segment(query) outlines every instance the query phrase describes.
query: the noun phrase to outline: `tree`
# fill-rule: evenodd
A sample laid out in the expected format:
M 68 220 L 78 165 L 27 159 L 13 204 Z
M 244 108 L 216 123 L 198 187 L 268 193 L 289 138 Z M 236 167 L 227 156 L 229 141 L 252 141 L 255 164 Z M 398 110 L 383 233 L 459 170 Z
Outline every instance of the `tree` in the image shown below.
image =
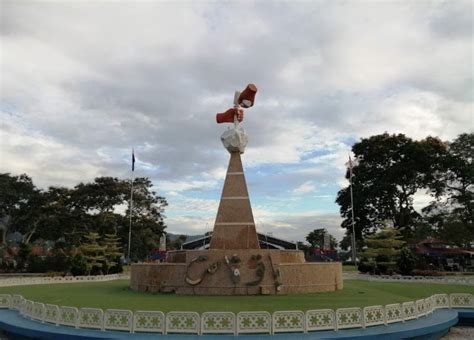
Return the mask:
M 369 236 L 365 239 L 366 247 L 363 252 L 359 253 L 359 255 L 364 261 L 375 261 L 378 270 L 383 273 L 387 272 L 387 270 L 394 268 L 398 257 L 405 242 L 401 240 L 400 232 L 394 228 L 389 228 L 382 228 L 377 232 Z
M 65 234 L 68 241 L 73 244 L 78 244 L 82 236 L 90 232 L 95 232 L 102 236 L 115 233 L 120 241 L 119 246 L 123 248 L 128 247 L 129 218 L 130 214 L 129 206 L 130 190 L 130 181 L 111 177 L 97 177 L 90 183 L 81 183 L 71 190 L 65 202 L 70 212 L 69 229 Z M 167 205 L 166 199 L 158 195 L 152 189 L 153 185 L 148 178 L 135 178 L 133 185 L 132 238 L 131 251 L 132 257 L 136 260 L 146 258 L 153 249 L 157 248 L 161 234 L 166 227 L 164 223 L 164 210 Z M 118 207 L 128 206 L 124 213 L 119 213 Z
M 19 211 L 24 211 L 32 198 L 39 190 L 34 185 L 30 177 L 25 174 L 18 176 L 12 176 L 8 173 L 4 173 L 0 175 L 0 217 L 11 216 L 13 217 L 17 215 Z
M 472 228 L 474 224 L 474 167 L 473 163 L 474 153 L 474 133 L 469 134 L 465 133 L 458 136 L 449 146 L 449 152 L 447 159 L 446 170 L 444 176 L 440 176 L 437 180 L 442 183 L 442 193 L 446 194 L 454 207 L 454 213 L 460 217 L 464 222 Z M 474 229 L 472 229 L 473 233 L 474 236 Z
M 48 190 L 41 193 L 42 197 L 42 205 L 36 217 L 36 229 L 32 232 L 29 233 L 29 239 L 33 241 L 39 238 L 56 241 L 59 239 L 68 240 L 70 239 L 65 237 L 69 235 L 65 230 L 65 226 L 72 229 L 78 222 L 71 209 L 71 190 L 63 187 L 50 187 Z M 69 241 L 64 243 L 70 245 Z
M 400 239 L 402 238 L 399 233 L 395 228 L 383 228 L 379 231 L 371 235 L 366 238 L 366 249 L 359 256 L 367 258 L 388 257 L 393 257 L 399 255 L 401 247 L 406 243 Z
M 411 239 L 414 241 L 419 242 L 424 240 L 428 238 L 437 238 L 438 233 L 438 229 L 437 228 L 431 221 L 426 218 L 426 216 L 422 216 L 422 217 L 416 220 L 414 224 L 414 231 Z
M 75 247 L 80 245 L 84 236 L 92 232 L 102 237 L 106 234 L 116 233 L 121 241 L 120 247 L 128 246 L 124 240 L 128 240 L 129 220 L 130 212 L 128 208 L 124 213 L 122 208 L 129 205 L 130 189 L 130 181 L 111 177 L 97 177 L 90 183 L 80 183 L 73 188 L 51 187 L 47 190 L 40 190 L 35 187 L 31 178 L 26 175 L 14 176 L 7 174 L 0 174 L 0 217 L 8 221 L 8 227 L 11 232 L 17 231 L 23 235 L 23 242 L 30 243 L 39 239 L 54 240 L 62 239 L 68 247 Z M 132 217 L 132 254 L 135 259 L 144 259 L 149 255 L 150 251 L 158 247 L 160 237 L 166 227 L 164 220 L 164 210 L 167 205 L 166 199 L 156 194 L 152 189 L 152 182 L 147 178 L 135 178 L 134 183 L 134 197 Z
M 84 236 L 86 241 L 80 248 L 81 251 L 87 263 L 87 272 L 89 276 L 94 269 L 95 269 L 100 271 L 103 267 L 103 264 L 105 260 L 105 246 L 101 246 L 98 241 L 100 238 L 99 233 L 91 232 Z
M 186 242 L 187 236 L 185 235 L 180 235 L 176 237 L 172 240 L 171 241 L 170 236 L 168 233 L 167 238 L 167 249 L 173 249 L 177 250 L 181 249 L 182 245 Z
M 97 232 L 101 235 L 108 233 L 112 233 L 121 228 L 125 228 L 127 224 L 127 216 L 117 212 L 118 208 L 127 204 L 130 191 L 129 185 L 126 181 L 111 177 L 97 177 L 90 183 L 81 183 L 72 190 L 70 199 L 71 203 L 71 210 L 76 221 L 70 231 L 68 236 L 76 241 L 83 235 L 91 231 Z
M 37 231 L 44 201 L 44 197 L 41 191 L 35 187 L 30 177 L 25 174 L 18 176 L 12 176 L 8 173 L 0 174 L 0 217 L 9 217 L 8 229 L 12 232 L 18 231 L 25 236 L 23 241 L 28 244 L 32 237 Z
M 133 185 L 134 190 L 133 195 L 132 224 L 132 232 L 131 255 L 133 259 L 145 259 L 153 249 L 159 248 L 160 238 L 166 227 L 164 223 L 164 209 L 168 205 L 166 199 L 152 190 L 153 185 L 148 178 L 135 178 Z M 123 239 L 128 240 L 128 227 L 119 229 L 119 236 Z M 126 216 L 130 216 L 130 206 L 126 212 Z
M 365 235 L 371 234 L 380 228 L 386 220 L 391 220 L 394 226 L 401 231 L 404 237 L 410 237 L 413 232 L 415 222 L 419 215 L 413 207 L 413 195 L 420 189 L 427 187 L 433 180 L 434 174 L 442 169 L 441 160 L 446 151 L 446 144 L 435 138 L 429 137 L 420 141 L 414 141 L 402 134 L 392 135 L 385 133 L 364 139 L 353 145 L 352 150 L 357 160 L 352 172 L 356 238 L 360 240 Z M 340 206 L 340 213 L 343 218 L 342 227 L 347 229 L 348 235 L 352 228 L 351 211 L 350 186 L 339 191 L 336 201 Z M 349 179 L 349 170 L 345 177 Z
M 437 236 L 441 239 L 448 243 L 454 244 L 459 247 L 463 247 L 470 248 L 470 243 L 474 241 L 474 236 L 472 228 L 455 214 L 446 217 L 443 221 L 438 230 Z
M 112 177 L 96 177 L 92 183 L 81 183 L 74 188 L 74 198 L 77 207 L 86 212 L 101 214 L 105 212 L 111 212 L 115 211 L 116 207 L 127 201 L 130 193 L 129 185 L 127 181 Z
M 69 203 L 70 190 L 63 188 L 50 188 L 46 191 L 37 189 L 28 175 L 13 176 L 6 174 L 0 174 L 0 215 L 5 216 L 9 216 L 9 228 L 10 232 L 20 232 L 23 236 L 23 242 L 28 243 L 32 242 L 39 238 L 55 240 L 64 235 L 64 225 L 72 228 L 77 221 L 76 216 L 71 216 Z
M 343 250 L 348 251 L 352 246 L 352 230 L 347 230 L 346 233 L 342 239 L 339 243 L 339 247 Z M 364 240 L 358 240 L 356 244 L 356 246 L 357 252 L 361 251 L 365 245 Z
M 335 249 L 337 245 L 337 241 L 333 236 L 329 234 L 325 228 L 319 228 L 321 229 L 316 229 L 310 232 L 306 237 L 307 242 L 310 243 L 313 248 L 318 248 L 323 249 L 324 247 L 325 235 L 328 235 L 329 239 L 329 243 L 330 249 Z
M 435 194 L 436 200 L 423 209 L 425 218 L 438 232 L 438 237 L 446 241 L 451 242 L 460 246 L 467 246 L 474 241 L 474 168 L 473 161 L 474 139 L 474 133 L 468 134 L 465 133 L 458 136 L 453 142 L 449 144 L 448 151 L 443 160 L 443 170 L 436 173 L 430 184 L 430 188 Z
M 105 250 L 104 252 L 106 272 L 108 274 L 110 269 L 120 264 L 120 258 L 123 254 L 120 245 L 120 238 L 115 234 L 105 234 L 104 241 Z

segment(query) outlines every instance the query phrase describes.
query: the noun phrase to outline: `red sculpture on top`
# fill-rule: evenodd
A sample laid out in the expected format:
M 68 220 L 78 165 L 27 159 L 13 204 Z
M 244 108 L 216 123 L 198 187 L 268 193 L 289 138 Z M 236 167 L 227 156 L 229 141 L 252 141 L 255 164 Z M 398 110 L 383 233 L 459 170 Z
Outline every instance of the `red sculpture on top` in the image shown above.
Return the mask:
M 244 112 L 243 108 L 248 108 L 254 106 L 255 96 L 257 92 L 257 87 L 253 84 L 248 84 L 244 91 L 240 92 L 236 91 L 234 99 L 234 108 L 231 108 L 224 112 L 216 114 L 216 119 L 217 123 L 235 123 L 235 117 L 239 123 L 244 120 Z

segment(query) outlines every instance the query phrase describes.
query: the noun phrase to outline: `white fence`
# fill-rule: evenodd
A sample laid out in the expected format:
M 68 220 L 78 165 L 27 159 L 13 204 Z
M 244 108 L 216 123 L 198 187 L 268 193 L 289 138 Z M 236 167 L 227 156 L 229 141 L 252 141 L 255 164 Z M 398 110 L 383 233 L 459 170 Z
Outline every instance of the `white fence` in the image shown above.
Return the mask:
M 381 282 L 396 282 L 419 283 L 442 284 L 467 285 L 474 286 L 474 277 L 467 277 L 439 276 L 420 276 L 384 275 L 373 275 L 363 274 L 351 272 L 343 272 L 343 278 L 346 279 L 361 280 Z
M 237 315 L 231 312 L 206 312 L 201 315 L 195 312 L 183 312 L 175 311 L 165 314 L 159 311 L 136 311 L 111 309 L 81 308 L 45 304 L 28 300 L 19 295 L 0 294 L 0 308 L 6 308 L 19 311 L 23 317 L 41 322 L 78 328 L 89 328 L 103 330 L 115 330 L 129 332 L 169 333 L 208 334 L 247 334 L 264 333 L 268 334 L 296 332 L 309 332 L 325 330 L 337 330 L 351 328 L 364 328 L 377 325 L 385 325 L 396 322 L 402 322 L 422 317 L 430 314 L 437 309 L 444 308 L 469 308 L 474 309 L 474 294 L 437 294 L 425 299 L 394 304 L 371 306 L 360 308 L 341 308 L 336 310 L 328 309 L 301 311 L 277 311 L 272 314 L 262 311 L 239 312 Z
M 49 284 L 70 283 L 98 282 L 109 281 L 120 279 L 126 279 L 130 277 L 126 274 L 112 274 L 108 275 L 82 276 L 71 276 L 39 277 L 24 277 L 4 278 L 0 279 L 0 287 L 5 287 L 25 285 Z
M 73 283 L 96 282 L 100 282 L 121 279 L 129 279 L 129 274 L 120 273 L 120 274 L 85 276 L 62 276 L 50 277 L 24 277 L 2 278 L 0 280 L 0 287 L 6 287 L 22 285 L 52 284 L 61 283 Z M 474 277 L 451 277 L 447 276 L 441 277 L 419 276 L 407 276 L 395 275 L 391 276 L 387 275 L 370 275 L 348 272 L 344 272 L 343 275 L 344 279 L 364 280 L 368 281 L 387 282 L 428 283 L 446 284 L 467 285 L 474 286 Z

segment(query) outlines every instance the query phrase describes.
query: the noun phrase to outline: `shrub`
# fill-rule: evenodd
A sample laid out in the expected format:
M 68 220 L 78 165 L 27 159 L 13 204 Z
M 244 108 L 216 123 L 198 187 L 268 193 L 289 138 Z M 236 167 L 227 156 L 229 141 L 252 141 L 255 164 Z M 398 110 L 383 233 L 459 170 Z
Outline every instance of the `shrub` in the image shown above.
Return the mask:
M 27 265 L 28 258 L 30 255 L 32 248 L 31 244 L 27 243 L 21 243 L 19 247 L 18 256 L 17 255 L 18 263 L 18 269 L 24 269 Z
M 67 272 L 71 266 L 70 259 L 69 257 L 60 255 L 55 255 L 57 256 L 49 256 L 45 259 L 46 263 L 46 267 L 48 271 L 63 272 Z
M 360 262 L 358 266 L 358 270 L 362 273 L 373 273 L 375 269 L 375 263 L 373 262 Z
M 48 271 L 45 276 L 48 277 L 57 277 L 64 276 L 64 272 L 58 272 L 52 271 Z
M 42 273 L 46 272 L 47 268 L 47 262 L 43 257 L 39 256 L 30 256 L 28 260 L 28 272 L 35 273 Z
M 394 262 L 377 262 L 376 267 L 375 273 L 378 275 L 392 275 L 395 271 L 396 267 L 396 263 Z
M 1 261 L 0 268 L 0 272 L 4 272 L 7 273 L 11 272 L 15 272 L 17 267 L 17 263 L 15 259 L 11 258 L 3 258 L 1 259 L 0 260 Z
M 441 272 L 433 270 L 413 270 L 411 274 L 415 276 L 445 276 L 446 274 L 445 272 Z
M 416 263 L 416 258 L 410 250 L 404 247 L 401 251 L 400 256 L 397 262 L 398 267 L 402 275 L 409 275 L 414 270 Z
M 72 260 L 71 263 L 71 274 L 74 276 L 78 276 L 85 275 L 87 272 L 87 260 L 81 255 L 75 255 Z
M 109 274 L 113 274 L 122 273 L 123 271 L 123 267 L 120 261 L 119 262 L 114 265 L 114 266 L 110 268 L 108 272 Z

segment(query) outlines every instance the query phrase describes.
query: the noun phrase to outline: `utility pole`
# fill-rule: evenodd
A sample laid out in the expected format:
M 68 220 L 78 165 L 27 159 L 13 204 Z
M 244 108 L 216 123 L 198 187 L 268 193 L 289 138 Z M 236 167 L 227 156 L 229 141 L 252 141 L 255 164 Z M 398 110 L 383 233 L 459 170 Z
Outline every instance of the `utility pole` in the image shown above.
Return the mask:
M 130 216 L 129 225 L 128 248 L 128 256 L 127 256 L 129 265 L 131 262 L 131 240 L 132 220 L 133 200 L 133 192 L 134 172 L 134 166 L 135 162 L 134 149 L 132 149 L 132 164 L 131 185 L 130 199 L 129 212 L 129 218 Z
M 349 181 L 350 179 L 350 189 L 351 205 L 352 225 L 352 239 L 351 237 L 352 244 L 351 249 L 352 247 L 352 257 L 355 265 L 357 265 L 357 262 L 356 255 L 357 257 L 356 250 L 355 227 L 354 205 L 353 202 L 353 186 L 352 175 L 353 177 L 352 170 L 352 163 L 350 155 L 349 156 L 349 168 L 350 176 Z

